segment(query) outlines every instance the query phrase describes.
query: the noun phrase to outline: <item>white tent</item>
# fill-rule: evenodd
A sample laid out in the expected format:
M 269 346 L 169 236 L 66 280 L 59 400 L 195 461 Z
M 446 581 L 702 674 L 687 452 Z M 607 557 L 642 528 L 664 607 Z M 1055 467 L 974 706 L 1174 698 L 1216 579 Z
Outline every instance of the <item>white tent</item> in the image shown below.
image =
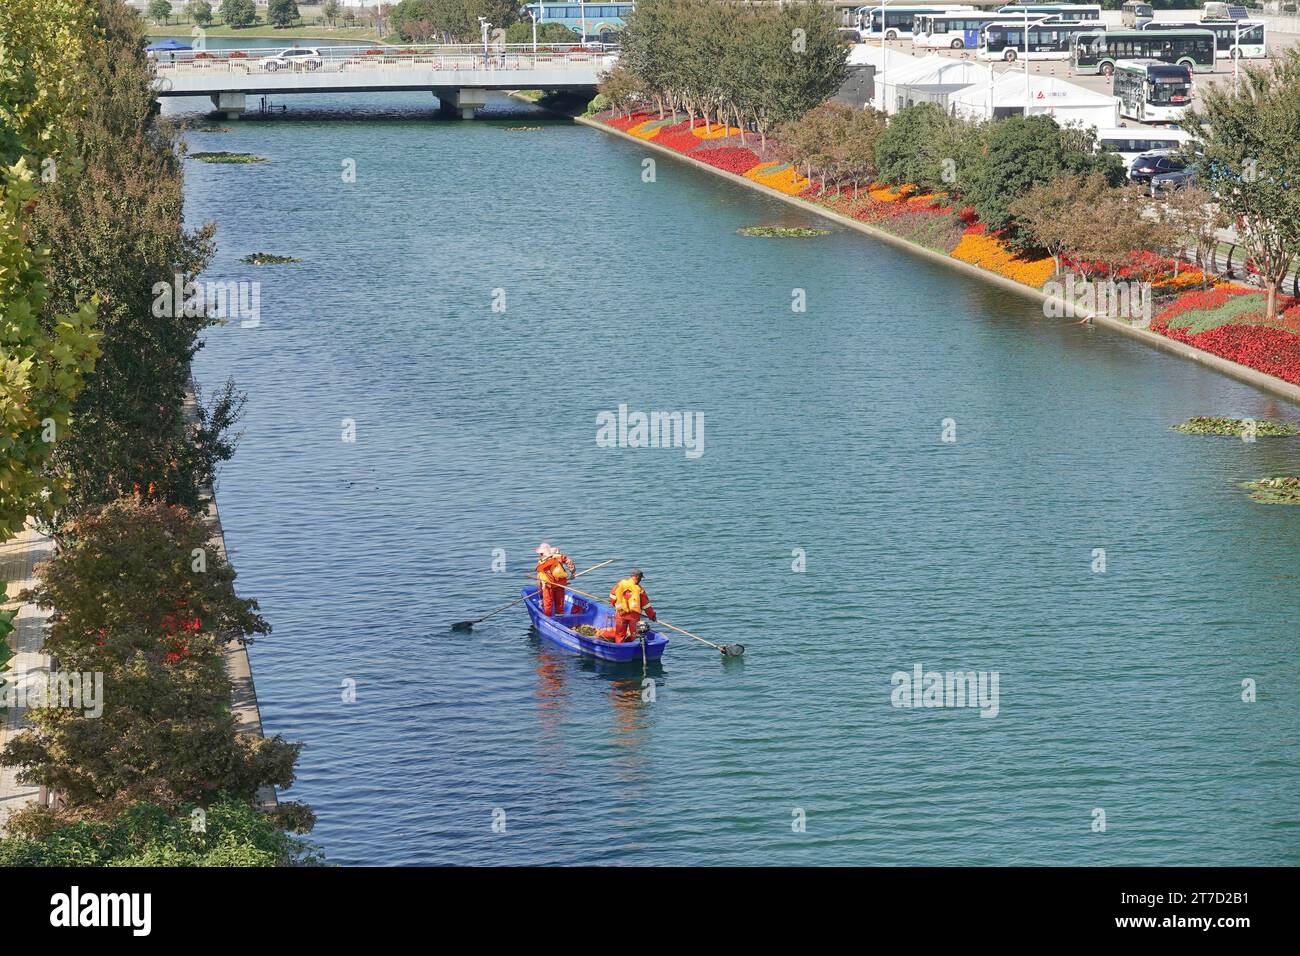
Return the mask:
M 872 65 L 878 72 L 887 59 L 889 71 L 920 62 L 919 58 L 898 50 L 888 49 L 882 49 L 878 44 L 870 43 L 854 44 L 848 55 L 847 62 L 850 66 L 861 65 Z
M 1113 96 L 1095 92 L 1055 77 L 1029 75 L 1027 85 L 1025 75 L 1018 70 L 1011 70 L 997 77 L 990 89 L 987 83 L 977 83 L 953 95 L 950 100 L 956 115 L 978 120 L 1025 113 L 1028 102 L 1028 115 L 1046 114 L 1053 117 L 1059 125 L 1078 125 L 1102 128 L 1119 126 L 1119 101 Z
M 895 70 L 891 67 L 883 82 L 877 82 L 876 107 L 891 114 L 922 99 L 909 94 L 909 88 L 924 87 L 932 88 L 946 87 L 956 92 L 959 88 L 979 83 L 987 88 L 992 70 L 988 67 L 966 60 L 956 60 L 942 56 L 934 55 L 921 60 L 908 67 Z

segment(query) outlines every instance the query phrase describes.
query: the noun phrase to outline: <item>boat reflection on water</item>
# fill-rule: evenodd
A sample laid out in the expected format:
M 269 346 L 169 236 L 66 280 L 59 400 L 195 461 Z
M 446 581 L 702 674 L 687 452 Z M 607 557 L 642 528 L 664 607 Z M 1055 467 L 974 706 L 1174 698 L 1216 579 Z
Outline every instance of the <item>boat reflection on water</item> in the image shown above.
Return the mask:
M 665 683 L 666 672 L 661 661 L 649 661 L 643 669 L 641 662 L 617 663 L 565 652 L 543 638 L 530 625 L 527 641 L 536 658 L 538 716 L 543 729 L 548 735 L 561 730 L 576 690 L 605 693 L 613 708 L 613 741 L 630 752 L 639 752 L 650 726 L 654 695 Z M 585 702 L 575 710 L 588 710 Z

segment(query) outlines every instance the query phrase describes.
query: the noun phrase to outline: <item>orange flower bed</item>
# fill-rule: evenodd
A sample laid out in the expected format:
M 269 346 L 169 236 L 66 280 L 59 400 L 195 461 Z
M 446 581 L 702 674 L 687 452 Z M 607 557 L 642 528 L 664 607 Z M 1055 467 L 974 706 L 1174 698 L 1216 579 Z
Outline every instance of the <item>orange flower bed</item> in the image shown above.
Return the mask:
M 740 134 L 741 130 L 737 128 L 724 125 L 715 124 L 710 125 L 706 131 L 705 125 L 698 125 L 693 131 L 693 135 L 701 139 L 718 139 Z
M 777 162 L 766 162 L 745 173 L 745 177 L 788 195 L 796 196 L 800 194 L 810 185 L 810 181 L 799 175 L 794 166 Z
M 968 230 L 950 255 L 956 259 L 976 265 L 1035 288 L 1040 288 L 1054 275 L 1055 265 L 1050 257 L 1038 260 L 1025 260 L 1011 252 L 1003 242 L 985 233 Z

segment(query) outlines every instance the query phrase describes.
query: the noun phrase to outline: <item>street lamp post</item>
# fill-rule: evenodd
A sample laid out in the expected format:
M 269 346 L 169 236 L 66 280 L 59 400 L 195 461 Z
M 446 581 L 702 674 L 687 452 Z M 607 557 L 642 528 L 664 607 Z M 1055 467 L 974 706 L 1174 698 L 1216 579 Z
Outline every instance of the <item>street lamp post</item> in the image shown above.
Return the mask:
M 1234 20 L 1234 27 L 1235 39 L 1234 48 L 1232 52 L 1233 60 L 1234 87 L 1239 89 L 1239 65 L 1241 57 L 1240 40 L 1240 20 Z
M 1025 9 L 1024 30 L 1025 51 L 1024 66 L 1025 88 L 1025 100 L 1024 115 L 1027 120 L 1030 114 L 1031 101 L 1030 84 L 1029 57 L 1029 16 L 1028 5 Z
M 888 0 L 882 0 L 881 13 L 881 92 L 880 97 L 882 109 L 887 116 L 890 112 L 886 99 L 886 89 L 888 54 L 886 43 L 886 17 Z
M 485 17 L 479 16 L 478 19 L 480 23 L 483 47 L 484 69 L 489 67 L 488 33 L 491 25 Z
M 579 4 L 580 10 L 580 16 L 582 31 L 582 43 L 585 48 L 587 42 L 587 22 L 585 18 L 585 0 L 580 0 Z
M 532 50 L 535 56 L 537 53 L 537 34 L 538 14 L 535 10 L 529 11 L 532 24 Z

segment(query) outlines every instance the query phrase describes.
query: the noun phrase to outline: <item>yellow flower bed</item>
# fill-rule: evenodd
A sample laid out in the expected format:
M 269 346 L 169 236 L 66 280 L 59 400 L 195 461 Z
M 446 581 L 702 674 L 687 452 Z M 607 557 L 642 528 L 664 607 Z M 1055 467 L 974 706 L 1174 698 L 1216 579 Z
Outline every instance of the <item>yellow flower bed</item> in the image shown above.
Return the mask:
M 1041 288 L 1054 274 L 1054 261 L 1049 257 L 1038 260 L 1026 260 L 1016 257 L 1001 241 L 985 234 L 966 233 L 950 254 L 954 258 L 976 265 L 1035 288 Z
M 755 167 L 744 174 L 748 178 L 774 189 L 789 195 L 798 195 L 810 184 L 810 180 L 800 176 L 795 168 L 791 166 L 777 172 L 769 173 L 764 171 L 783 165 L 777 162 L 767 162 Z
M 723 138 L 734 135 L 739 135 L 742 131 L 737 128 L 713 124 L 707 129 L 703 126 L 699 126 L 692 131 L 696 137 L 707 140 Z

